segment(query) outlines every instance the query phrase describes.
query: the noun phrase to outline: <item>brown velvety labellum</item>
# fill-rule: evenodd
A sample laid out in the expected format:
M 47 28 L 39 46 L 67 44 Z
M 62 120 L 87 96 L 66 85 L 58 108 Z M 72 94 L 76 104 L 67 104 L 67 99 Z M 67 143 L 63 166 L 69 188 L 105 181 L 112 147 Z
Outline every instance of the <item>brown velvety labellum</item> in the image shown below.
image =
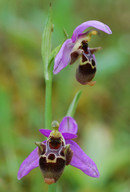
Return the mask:
M 92 68 L 91 64 L 87 63 L 88 64 L 80 65 L 79 66 L 76 71 L 76 78 L 78 82 L 84 85 L 91 81 L 94 77 L 96 72 L 96 68 Z M 92 65 L 95 65 L 95 63 L 92 63 Z
M 44 177 L 44 178 L 53 179 L 54 179 L 55 182 L 58 180 L 62 173 L 64 169 L 66 163 L 64 159 L 60 158 L 60 157 L 56 159 L 56 163 L 50 162 L 51 163 L 47 163 L 46 157 L 40 157 L 39 161 L 39 165 L 41 170 Z
M 38 153 L 40 153 L 39 156 L 40 156 L 39 161 L 39 166 L 42 173 L 44 177 L 45 183 L 50 184 L 55 183 L 59 178 L 62 174 L 65 167 L 65 165 L 66 165 L 70 164 L 73 154 L 72 150 L 70 149 L 70 145 L 66 145 L 63 137 L 62 136 L 62 135 L 59 137 L 52 136 L 54 135 L 52 133 L 47 140 L 45 147 L 43 148 L 42 147 L 43 144 L 40 144 L 39 147 Z M 41 150 L 43 149 L 43 151 Z

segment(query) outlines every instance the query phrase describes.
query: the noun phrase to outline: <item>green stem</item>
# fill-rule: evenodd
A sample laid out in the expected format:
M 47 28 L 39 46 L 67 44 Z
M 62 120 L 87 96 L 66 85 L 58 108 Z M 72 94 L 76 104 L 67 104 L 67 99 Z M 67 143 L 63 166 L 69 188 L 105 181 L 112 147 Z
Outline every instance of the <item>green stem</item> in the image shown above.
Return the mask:
M 46 129 L 50 129 L 52 120 L 52 78 L 47 78 L 49 79 L 45 79 L 46 88 L 45 95 L 45 127 Z
M 48 19 L 44 28 L 44 30 L 42 38 L 42 55 L 44 67 L 44 71 L 45 85 L 45 127 L 46 129 L 50 129 L 51 128 L 52 116 L 52 88 L 53 66 L 53 58 L 51 54 L 51 40 L 53 28 L 52 19 L 52 9 L 50 4 L 50 7 Z M 51 184 L 51 186 L 48 186 L 48 192 L 56 192 L 56 186 L 55 184 Z
M 45 78 L 45 87 L 46 85 L 45 90 L 46 88 L 45 93 L 45 128 L 50 129 L 52 120 L 52 77 L 50 73 L 50 76 L 47 76 L 51 78 Z M 56 192 L 56 184 L 52 184 L 48 186 L 48 192 Z
M 56 192 L 56 184 L 52 184 L 48 186 L 48 192 Z

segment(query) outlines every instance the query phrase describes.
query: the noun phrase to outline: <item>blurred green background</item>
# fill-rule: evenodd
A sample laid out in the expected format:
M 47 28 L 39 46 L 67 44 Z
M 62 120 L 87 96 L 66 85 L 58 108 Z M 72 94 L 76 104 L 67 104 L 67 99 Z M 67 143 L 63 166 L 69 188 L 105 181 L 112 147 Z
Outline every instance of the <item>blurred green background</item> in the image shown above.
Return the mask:
M 67 166 L 57 185 L 57 192 L 130 192 L 130 97 L 130 84 L 129 86 L 130 66 L 130 4 L 129 0 L 56 0 L 52 1 L 54 30 L 52 43 L 53 48 L 60 44 L 64 39 L 63 28 L 65 28 L 70 37 L 76 26 L 87 20 L 98 20 L 107 24 L 111 29 L 113 33 L 111 36 L 101 32 L 99 36 L 94 36 L 90 43 L 90 47 L 100 46 L 104 49 L 95 54 L 98 66 L 95 79 L 97 82 L 94 87 L 80 85 L 75 79 L 75 75 L 76 65 L 69 66 L 63 70 L 53 78 L 53 95 L 52 99 L 53 105 L 53 120 L 60 121 L 66 113 L 69 105 L 78 90 L 83 90 L 76 113 L 75 118 L 79 126 L 78 137 L 76 141 L 84 150 L 96 163 L 100 172 L 100 178 L 96 179 L 87 176 L 79 170 L 71 166 Z M 39 168 L 32 171 L 20 181 L 17 180 L 17 174 L 20 164 L 35 147 L 34 141 L 43 141 L 45 138 L 40 134 L 38 130 L 44 127 L 44 105 L 45 85 L 43 77 L 43 67 L 41 53 L 41 41 L 42 33 L 48 13 L 49 1 L 41 0 L 1 0 L 0 3 L 0 192 L 24 192 L 37 192 L 47 191 L 47 187 L 44 183 Z

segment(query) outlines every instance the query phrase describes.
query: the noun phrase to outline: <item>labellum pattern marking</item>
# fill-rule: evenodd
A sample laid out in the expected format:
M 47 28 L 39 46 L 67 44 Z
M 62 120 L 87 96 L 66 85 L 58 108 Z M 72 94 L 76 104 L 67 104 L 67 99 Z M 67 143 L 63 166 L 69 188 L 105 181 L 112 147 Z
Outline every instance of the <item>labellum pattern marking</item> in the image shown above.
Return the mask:
M 39 165 L 42 173 L 44 177 L 45 182 L 49 184 L 51 184 L 57 181 L 63 172 L 64 169 L 66 165 L 70 164 L 73 154 L 72 150 L 70 149 L 70 145 L 66 145 L 65 142 L 65 141 L 62 135 L 59 131 L 52 131 L 50 135 L 47 140 L 46 144 L 45 144 L 42 143 L 39 150 Z M 44 144 L 43 150 L 42 152 L 41 150 L 41 146 L 43 146 Z

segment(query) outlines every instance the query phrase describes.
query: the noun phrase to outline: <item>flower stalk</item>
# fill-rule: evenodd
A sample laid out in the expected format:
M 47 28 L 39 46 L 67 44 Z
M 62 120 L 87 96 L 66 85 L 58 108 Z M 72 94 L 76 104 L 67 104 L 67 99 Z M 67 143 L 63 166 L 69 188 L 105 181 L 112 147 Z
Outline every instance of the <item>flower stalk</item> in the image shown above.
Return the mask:
M 45 128 L 50 128 L 52 120 L 52 78 L 51 78 L 47 80 L 45 78 Z
M 56 183 L 54 184 L 48 185 L 48 192 L 56 192 Z
M 52 71 L 53 69 L 48 65 L 52 63 L 52 59 L 50 62 L 51 48 L 51 39 L 53 30 L 52 17 L 52 9 L 50 4 L 50 9 L 48 19 L 45 26 L 42 38 L 42 55 L 44 67 L 44 71 L 45 85 L 45 120 L 44 118 L 45 123 L 45 127 L 46 129 L 51 127 L 52 117 L 52 78 L 53 74 Z M 48 192 L 56 192 L 56 184 L 52 184 L 51 186 L 48 186 Z
M 44 29 L 42 37 L 42 44 L 41 48 L 43 63 L 44 69 L 45 87 L 45 128 L 49 128 L 51 126 L 52 114 L 52 100 L 51 102 L 52 94 L 52 77 L 53 75 L 52 70 L 49 66 L 50 61 L 49 61 L 51 53 L 51 39 L 53 30 L 52 17 L 52 9 L 50 4 L 49 14 L 44 28 Z

